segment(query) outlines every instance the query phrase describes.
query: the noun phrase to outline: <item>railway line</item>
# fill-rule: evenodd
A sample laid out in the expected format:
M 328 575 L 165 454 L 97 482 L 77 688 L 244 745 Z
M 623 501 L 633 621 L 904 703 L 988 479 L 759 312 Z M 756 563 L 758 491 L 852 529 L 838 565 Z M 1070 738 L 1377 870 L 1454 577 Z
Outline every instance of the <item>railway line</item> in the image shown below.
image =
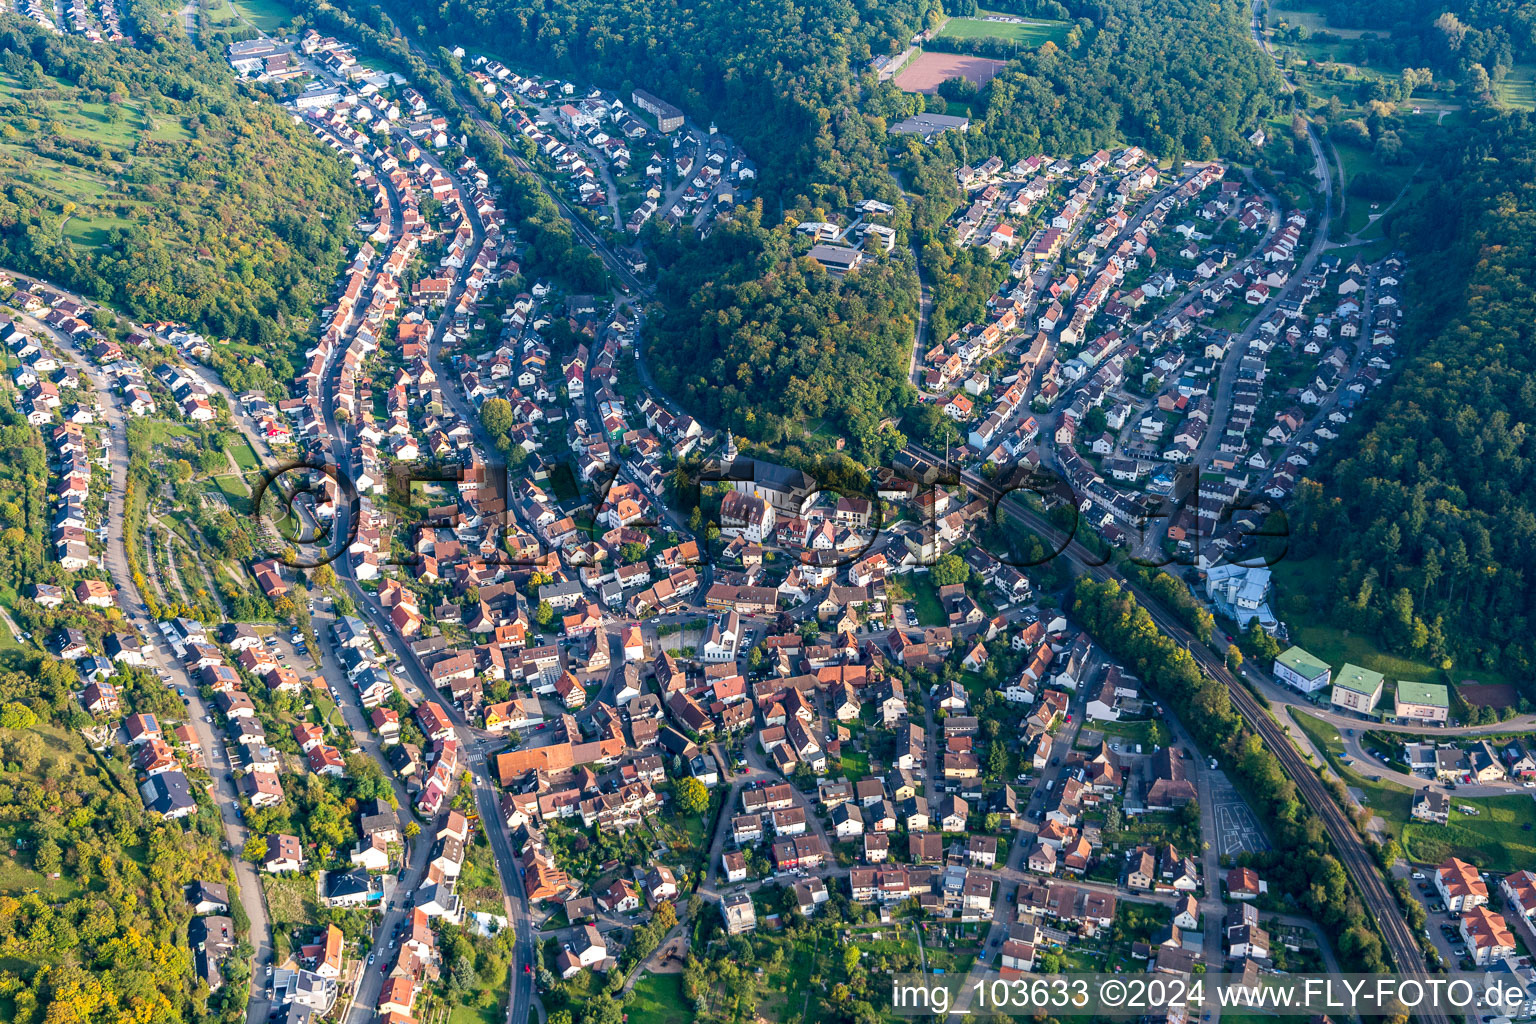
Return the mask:
M 1222 659 L 1136 584 L 1108 565 L 1100 564 L 1096 555 L 1074 539 L 1065 543 L 1057 557 L 1065 558 L 1074 570 L 1100 581 L 1113 580 L 1133 595 L 1159 628 L 1186 647 L 1204 672 L 1226 686 L 1235 709 L 1275 755 L 1307 805 L 1322 822 L 1340 860 L 1356 886 L 1366 910 L 1374 919 L 1388 954 L 1400 974 L 1421 979 L 1428 976 L 1420 946 L 1349 817 L 1262 704 L 1226 667 Z M 1062 530 L 1019 502 L 1004 497 L 1002 489 L 975 474 L 959 470 L 958 478 L 971 492 L 998 503 L 1009 516 L 1038 533 L 1055 548 L 1063 538 Z M 905 452 L 908 456 L 931 466 L 944 465 L 939 456 L 910 443 Z M 1445 1013 L 1425 1011 L 1414 1015 L 1427 1024 L 1452 1024 Z

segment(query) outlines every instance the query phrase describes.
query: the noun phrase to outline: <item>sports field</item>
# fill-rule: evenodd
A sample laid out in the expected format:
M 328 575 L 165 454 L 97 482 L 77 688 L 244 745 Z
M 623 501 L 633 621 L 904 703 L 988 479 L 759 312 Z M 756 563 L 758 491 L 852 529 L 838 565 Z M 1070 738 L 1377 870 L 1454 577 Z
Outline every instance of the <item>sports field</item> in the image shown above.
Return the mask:
M 905 91 L 931 94 L 936 93 L 939 85 L 948 79 L 963 78 L 978 86 L 988 83 L 1005 65 L 1005 61 L 973 56 L 932 52 L 923 52 L 914 57 L 895 78 L 897 87 Z
M 1536 109 L 1536 65 L 1526 64 L 1516 64 L 1510 70 L 1495 86 L 1495 95 L 1500 102 L 1508 106 L 1528 110 Z
M 1061 21 L 1023 18 L 980 10 L 977 17 L 955 17 L 949 19 L 939 33 L 941 37 L 960 38 L 997 38 L 1037 46 L 1049 40 L 1058 46 L 1063 45 L 1072 23 Z
M 1324 15 L 1320 12 L 1290 8 L 1286 9 L 1272 7 L 1269 12 L 1269 25 L 1274 26 L 1285 25 L 1304 28 L 1310 33 L 1328 32 L 1343 39 L 1355 39 L 1364 35 L 1369 30 L 1334 27 L 1328 24 Z M 1379 34 L 1386 35 L 1386 29 Z

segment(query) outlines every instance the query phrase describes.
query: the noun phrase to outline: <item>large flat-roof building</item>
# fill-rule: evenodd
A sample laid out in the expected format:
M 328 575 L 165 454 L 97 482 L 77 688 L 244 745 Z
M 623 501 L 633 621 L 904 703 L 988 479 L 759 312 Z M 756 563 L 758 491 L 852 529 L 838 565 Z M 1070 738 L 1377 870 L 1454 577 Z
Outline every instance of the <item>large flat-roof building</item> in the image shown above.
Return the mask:
M 1292 646 L 1283 652 L 1274 660 L 1273 673 L 1277 680 L 1303 693 L 1312 694 L 1328 686 L 1332 672 L 1328 665 L 1298 646 Z
M 920 113 L 902 120 L 888 130 L 894 134 L 915 134 L 920 136 L 924 142 L 930 142 L 943 132 L 951 130 L 962 132 L 968 131 L 969 119 L 965 117 L 933 113 Z
M 1447 722 L 1449 709 L 1448 689 L 1446 685 L 1398 680 L 1395 694 L 1395 714 L 1397 718 L 1429 722 Z
M 681 127 L 684 122 L 684 114 L 678 107 L 651 94 L 645 90 L 635 89 L 632 94 L 632 100 L 636 106 L 655 117 L 659 130 L 663 133 L 669 133 Z
M 808 252 L 809 257 L 817 262 L 828 271 L 835 274 L 844 274 L 862 265 L 869 257 L 863 251 L 840 245 L 816 244 Z
M 1383 691 L 1384 675 L 1352 664 L 1345 663 L 1333 681 L 1331 703 L 1336 706 L 1368 715 L 1374 711 Z

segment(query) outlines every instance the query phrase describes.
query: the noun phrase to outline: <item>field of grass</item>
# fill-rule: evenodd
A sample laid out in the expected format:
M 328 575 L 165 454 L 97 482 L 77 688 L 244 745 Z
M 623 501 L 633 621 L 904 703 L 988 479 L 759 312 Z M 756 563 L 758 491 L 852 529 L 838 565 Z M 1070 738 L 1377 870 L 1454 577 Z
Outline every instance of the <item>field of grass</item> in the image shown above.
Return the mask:
M 1379 230 L 1363 232 L 1363 237 L 1371 240 L 1354 245 L 1341 247 L 1329 251 L 1337 256 L 1345 263 L 1356 258 L 1369 262 L 1374 262 L 1390 254 L 1395 248 L 1391 240 L 1381 237 Z
M 239 443 L 230 447 L 230 453 L 241 470 L 247 473 L 257 470 L 261 467 L 261 461 L 248 440 L 242 437 Z
M 868 775 L 870 771 L 869 762 L 869 756 L 867 750 L 851 750 L 845 745 L 840 759 L 844 772 L 851 779 L 857 779 Z
M 1373 174 L 1390 183 L 1394 196 L 1408 187 L 1415 169 L 1411 164 L 1387 164 L 1377 160 L 1370 150 L 1349 144 L 1339 144 L 1336 149 L 1344 178 L 1344 186 L 1346 191 L 1360 174 Z M 1370 213 L 1387 209 L 1392 199 L 1372 200 L 1351 194 L 1347 196 L 1345 227 L 1348 232 L 1358 232 L 1366 227 Z M 1380 209 L 1373 210 L 1373 204 Z
M 1325 16 L 1317 11 L 1271 8 L 1267 20 L 1274 46 L 1302 59 L 1319 62 L 1350 65 L 1359 56 L 1357 40 L 1372 30 L 1340 28 L 1327 25 Z M 1288 38 L 1291 29 L 1300 29 L 1304 37 L 1299 39 Z M 1381 68 L 1373 70 L 1391 74 L 1391 69 Z M 1387 35 L 1387 30 L 1381 30 L 1377 35 Z
M 183 444 L 196 436 L 194 431 L 186 425 L 157 420 L 150 420 L 146 425 L 151 444 L 158 446 L 180 449 Z
M 314 878 L 306 875 L 273 875 L 262 872 L 261 877 L 273 926 L 273 940 L 280 958 L 286 956 L 291 947 L 292 933 L 296 928 L 310 928 L 313 922 L 320 920 L 321 910 Z
M 336 704 L 330 697 L 316 688 L 311 695 L 311 700 L 321 722 L 327 723 L 341 730 L 346 730 L 345 721 Z
M 201 23 L 206 30 L 232 29 L 244 26 L 239 14 L 229 0 L 203 0 L 201 7 Z
M 649 974 L 641 978 L 634 986 L 631 998 L 626 1008 L 629 1024 L 686 1024 L 693 1019 L 693 1014 L 687 1009 L 682 990 L 682 975 L 678 973 L 663 974 Z
M 250 24 L 264 32 L 273 32 L 293 21 L 294 11 L 280 0 L 231 0 L 233 8 Z
M 909 595 L 908 603 L 915 610 L 920 626 L 934 626 L 945 625 L 948 620 L 929 574 L 914 574 L 905 577 L 905 588 Z
M 78 734 L 47 723 L 37 723 L 28 730 L 38 735 L 44 744 L 38 768 L 28 774 L 40 779 L 82 779 L 77 769 L 83 770 L 88 784 L 80 786 L 85 797 L 109 796 L 117 790 Z M 69 871 L 57 878 L 50 878 L 32 868 L 30 849 L 13 847 L 8 839 L 0 847 L 0 892 L 19 894 L 36 889 L 51 901 L 62 904 L 80 894 L 80 887 Z M 0 631 L 10 641 L 9 632 L 0 625 Z M 14 769 L 17 775 L 22 775 L 19 766 Z
M 1338 28 L 1328 26 L 1324 15 L 1320 12 L 1294 9 L 1272 8 L 1269 12 L 1269 22 L 1271 26 L 1286 25 L 1305 28 L 1309 33 L 1325 31 L 1344 38 L 1358 38 L 1366 34 L 1367 30 Z
M 1411 860 L 1422 863 L 1438 863 L 1449 856 L 1456 856 L 1491 872 L 1511 872 L 1536 864 L 1536 801 L 1524 794 L 1479 798 L 1460 797 L 1453 793 L 1449 820 L 1446 826 L 1412 822 L 1403 831 L 1405 851 Z M 1480 814 L 1468 815 L 1459 810 L 1460 805 L 1476 807 Z
M 977 17 L 955 17 L 949 19 L 939 33 L 941 37 L 960 38 L 997 38 L 1038 47 L 1047 41 L 1059 46 L 1063 46 L 1072 27 L 1071 22 L 1039 19 L 1023 19 L 1019 21 L 988 21 L 987 16 L 1010 18 L 1017 16 L 980 10 Z
M 58 134 L 70 137 L 91 139 L 113 147 L 130 147 L 142 139 L 157 141 L 181 141 L 189 136 L 179 120 L 148 111 L 140 100 L 128 100 L 118 103 L 105 103 L 68 99 L 55 99 L 44 103 L 49 117 L 58 129 Z M 9 98 L 22 90 L 19 80 L 9 73 L 0 73 L 0 97 Z
M 64 225 L 63 234 L 72 241 L 85 247 L 97 247 L 107 243 L 109 232 L 115 229 L 129 228 L 134 222 L 127 218 L 112 214 L 97 216 L 71 217 Z
M 1167 729 L 1159 723 L 1149 719 L 1138 721 L 1110 721 L 1085 723 L 1084 728 L 1091 728 L 1102 732 L 1107 740 L 1113 741 L 1117 738 L 1123 741 L 1122 745 L 1140 743 L 1144 745 L 1165 744 L 1168 738 Z
M 221 475 L 214 478 L 214 482 L 234 513 L 249 512 L 250 500 L 249 491 L 240 479 L 232 475 Z
M 1528 110 L 1536 110 L 1536 64 L 1516 64 L 1495 87 L 1495 95 L 1499 102 L 1507 106 Z

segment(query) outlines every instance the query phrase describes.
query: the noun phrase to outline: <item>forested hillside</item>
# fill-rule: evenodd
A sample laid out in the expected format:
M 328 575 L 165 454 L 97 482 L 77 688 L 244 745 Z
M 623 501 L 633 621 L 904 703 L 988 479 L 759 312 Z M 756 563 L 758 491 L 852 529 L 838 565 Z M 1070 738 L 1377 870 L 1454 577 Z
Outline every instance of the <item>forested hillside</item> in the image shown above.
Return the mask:
M 1295 523 L 1302 556 L 1318 550 L 1336 559 L 1335 584 L 1324 600 L 1338 625 L 1378 635 L 1392 649 L 1464 667 L 1488 666 L 1522 673 L 1535 662 L 1536 588 L 1536 442 L 1529 425 L 1536 416 L 1536 302 L 1529 287 L 1536 262 L 1536 126 L 1529 115 L 1483 111 L 1443 154 L 1429 196 L 1399 218 L 1394 231 L 1410 251 L 1408 343 L 1413 358 L 1382 403 L 1371 409 L 1362 434 L 1338 442 L 1336 459 L 1315 467 L 1312 480 L 1299 488 Z
M 1009 66 L 990 85 L 981 132 L 1009 160 L 1042 151 L 1058 154 L 1086 152 L 1120 142 L 1137 142 L 1165 159 L 1210 159 L 1233 150 L 1261 117 L 1272 111 L 1279 86 L 1277 71 L 1253 44 L 1249 31 L 1249 5 L 1246 0 L 1194 3 L 1189 0 L 1094 0 L 1070 5 L 1076 15 L 1090 19 L 1093 26 L 1076 52 L 1064 52 L 1049 44 Z
M 230 866 L 218 847 L 218 812 L 205 804 L 184 829 L 162 824 L 144 810 L 128 754 L 121 746 L 100 754 L 87 750 L 79 729 L 91 722 L 72 693 L 79 681 L 69 664 L 47 656 L 10 651 L 0 661 L 0 835 L 7 892 L 0 896 L 0 1019 L 25 1024 L 78 1024 L 136 1021 L 242 1021 L 247 990 L 246 959 L 234 956 L 227 964 L 224 987 L 214 995 L 194 975 L 185 931 L 191 911 L 182 888 L 196 879 L 226 881 Z M 149 672 L 135 670 L 120 678 L 125 707 L 152 713 L 177 700 Z
M 801 421 L 830 420 L 851 443 L 854 456 L 872 463 L 886 454 L 879 423 L 904 381 L 917 301 L 915 275 L 899 261 L 882 261 L 839 282 L 808 258 L 795 259 L 795 242 L 787 228 L 764 228 L 759 207 L 718 228 L 701 245 L 691 248 L 662 281 L 663 305 L 652 342 L 668 354 L 656 368 L 661 384 L 707 421 L 739 423 L 753 437 L 775 446 L 799 438 Z
M 0 34 L 0 260 L 111 303 L 139 320 L 173 319 L 191 322 L 215 337 L 243 340 L 262 350 L 267 367 L 229 367 L 234 388 L 288 380 L 291 344 L 307 332 L 307 319 L 333 282 L 354 222 L 364 206 L 342 163 L 326 152 L 281 109 L 235 79 L 226 66 L 190 47 L 183 37 L 139 32 L 144 48 L 94 45 L 76 37 L 49 35 L 32 23 L 11 19 Z
M 1458 77 L 1474 64 L 1491 76 L 1536 56 L 1536 4 L 1528 0 L 1324 0 L 1320 5 L 1329 27 L 1371 32 L 1372 38 L 1358 41 L 1359 61 L 1388 66 L 1429 67 L 1441 75 Z

